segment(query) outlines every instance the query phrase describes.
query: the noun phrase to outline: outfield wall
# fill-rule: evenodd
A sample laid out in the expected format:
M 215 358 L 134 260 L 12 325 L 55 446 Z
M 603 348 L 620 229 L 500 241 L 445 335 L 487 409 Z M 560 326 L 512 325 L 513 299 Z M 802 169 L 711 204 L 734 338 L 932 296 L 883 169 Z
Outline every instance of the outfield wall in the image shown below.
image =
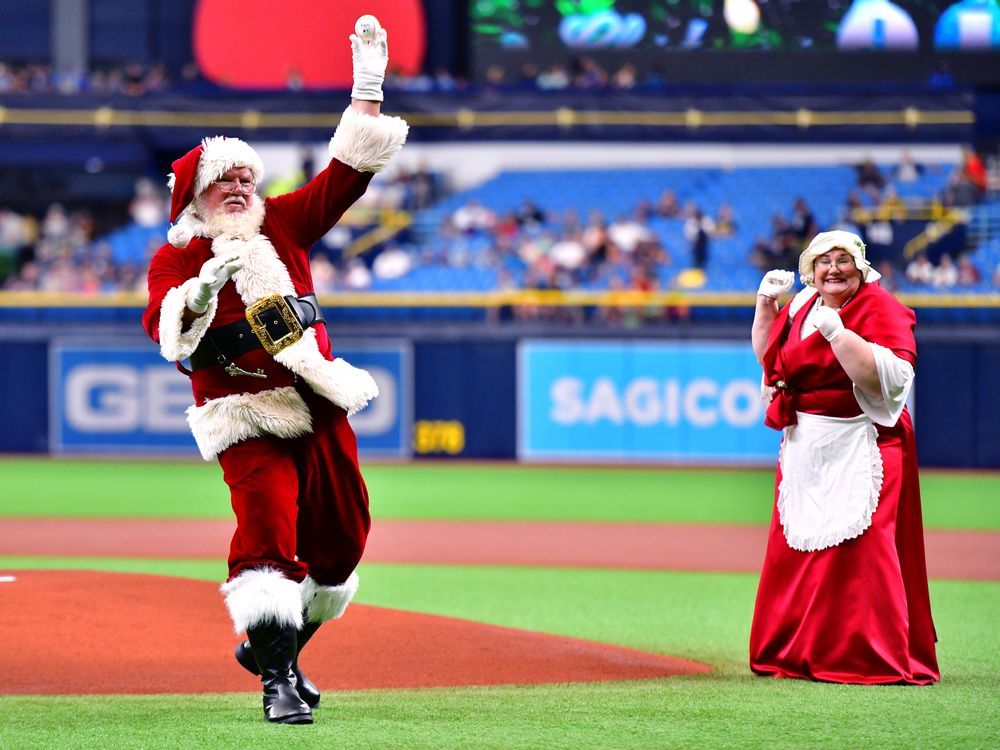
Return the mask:
M 395 335 L 337 338 L 338 350 L 347 360 L 373 371 L 383 395 L 353 420 L 363 456 L 371 458 L 441 457 L 572 462 L 651 462 L 705 464 L 771 464 L 775 459 L 778 435 L 762 426 L 763 411 L 758 399 L 759 371 L 747 341 L 738 338 L 669 340 L 659 337 L 550 338 L 535 335 L 492 337 L 483 332 L 425 332 L 418 336 Z M 184 422 L 190 394 L 186 377 L 160 358 L 149 342 L 139 336 L 66 335 L 66 331 L 38 330 L 28 334 L 0 330 L 0 406 L 4 427 L 0 432 L 0 452 L 26 453 L 196 456 L 196 450 Z M 1000 370 L 1000 343 L 995 336 L 964 336 L 956 332 L 920 338 L 917 382 L 911 402 L 923 466 L 1000 469 L 1000 391 L 994 382 Z

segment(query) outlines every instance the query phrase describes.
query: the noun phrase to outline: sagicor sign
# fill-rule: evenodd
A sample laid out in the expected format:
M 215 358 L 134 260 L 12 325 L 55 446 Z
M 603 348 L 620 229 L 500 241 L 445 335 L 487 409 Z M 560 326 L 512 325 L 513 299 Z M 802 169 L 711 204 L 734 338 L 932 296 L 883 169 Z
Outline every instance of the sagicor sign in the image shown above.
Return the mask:
M 775 460 L 779 434 L 763 426 L 763 405 L 760 399 L 760 369 L 748 344 L 690 343 L 653 343 L 626 341 L 547 342 L 526 340 L 519 349 L 518 398 L 518 454 L 525 459 L 671 460 L 675 461 L 752 463 Z

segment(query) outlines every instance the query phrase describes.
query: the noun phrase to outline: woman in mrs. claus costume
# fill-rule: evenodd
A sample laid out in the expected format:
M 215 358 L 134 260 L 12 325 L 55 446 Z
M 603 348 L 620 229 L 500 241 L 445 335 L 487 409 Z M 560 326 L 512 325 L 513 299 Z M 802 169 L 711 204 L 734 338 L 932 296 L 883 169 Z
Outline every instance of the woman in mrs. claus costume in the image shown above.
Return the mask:
M 799 272 L 806 287 L 779 312 L 777 298 L 791 289 L 795 275 L 785 271 L 768 271 L 759 288 L 752 331 L 753 350 L 763 366 L 768 403 L 766 425 L 783 431 L 776 482 L 776 500 L 750 635 L 750 666 L 759 675 L 866 684 L 927 684 L 940 680 L 927 584 L 914 431 L 905 403 L 915 375 L 914 313 L 875 283 L 880 276 L 866 261 L 862 239 L 850 232 L 832 231 L 818 234 L 800 256 Z

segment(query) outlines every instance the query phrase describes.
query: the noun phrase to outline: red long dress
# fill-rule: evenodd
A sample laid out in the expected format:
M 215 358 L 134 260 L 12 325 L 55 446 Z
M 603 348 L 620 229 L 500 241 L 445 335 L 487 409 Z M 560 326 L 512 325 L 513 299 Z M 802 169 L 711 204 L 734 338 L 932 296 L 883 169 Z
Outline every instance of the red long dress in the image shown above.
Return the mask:
M 940 679 L 927 582 L 914 432 L 906 409 L 893 427 L 877 426 L 884 477 L 878 505 L 869 528 L 858 537 L 819 551 L 803 552 L 790 548 L 785 538 L 776 505 L 782 470 L 778 468 L 775 487 L 775 503 L 750 636 L 750 665 L 755 674 L 857 684 L 929 684 Z M 781 311 L 771 330 L 764 358 L 765 381 L 772 386 L 781 380 L 790 387 L 778 390 L 768 410 L 767 424 L 778 429 L 795 423 L 795 411 L 834 417 L 854 417 L 863 413 L 853 395 L 850 381 L 837 361 L 828 342 L 817 331 L 801 340 L 801 328 L 810 304 L 805 305 L 789 324 L 789 305 Z M 914 314 L 876 284 L 865 284 L 840 312 L 844 325 L 868 341 L 882 345 L 911 364 L 915 363 Z

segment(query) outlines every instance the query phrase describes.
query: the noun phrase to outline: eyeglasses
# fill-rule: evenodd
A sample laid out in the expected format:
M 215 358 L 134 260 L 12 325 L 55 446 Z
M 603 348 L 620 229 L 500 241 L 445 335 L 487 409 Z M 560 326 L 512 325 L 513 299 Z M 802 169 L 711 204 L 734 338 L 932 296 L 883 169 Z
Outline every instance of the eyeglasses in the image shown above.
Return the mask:
M 235 193 L 250 194 L 254 192 L 256 185 L 253 181 L 243 180 L 217 180 L 212 183 L 225 193 Z
M 820 258 L 816 260 L 814 264 L 816 268 L 829 269 L 835 264 L 838 270 L 849 270 L 856 265 L 853 257 L 842 257 L 834 261 L 827 258 Z

